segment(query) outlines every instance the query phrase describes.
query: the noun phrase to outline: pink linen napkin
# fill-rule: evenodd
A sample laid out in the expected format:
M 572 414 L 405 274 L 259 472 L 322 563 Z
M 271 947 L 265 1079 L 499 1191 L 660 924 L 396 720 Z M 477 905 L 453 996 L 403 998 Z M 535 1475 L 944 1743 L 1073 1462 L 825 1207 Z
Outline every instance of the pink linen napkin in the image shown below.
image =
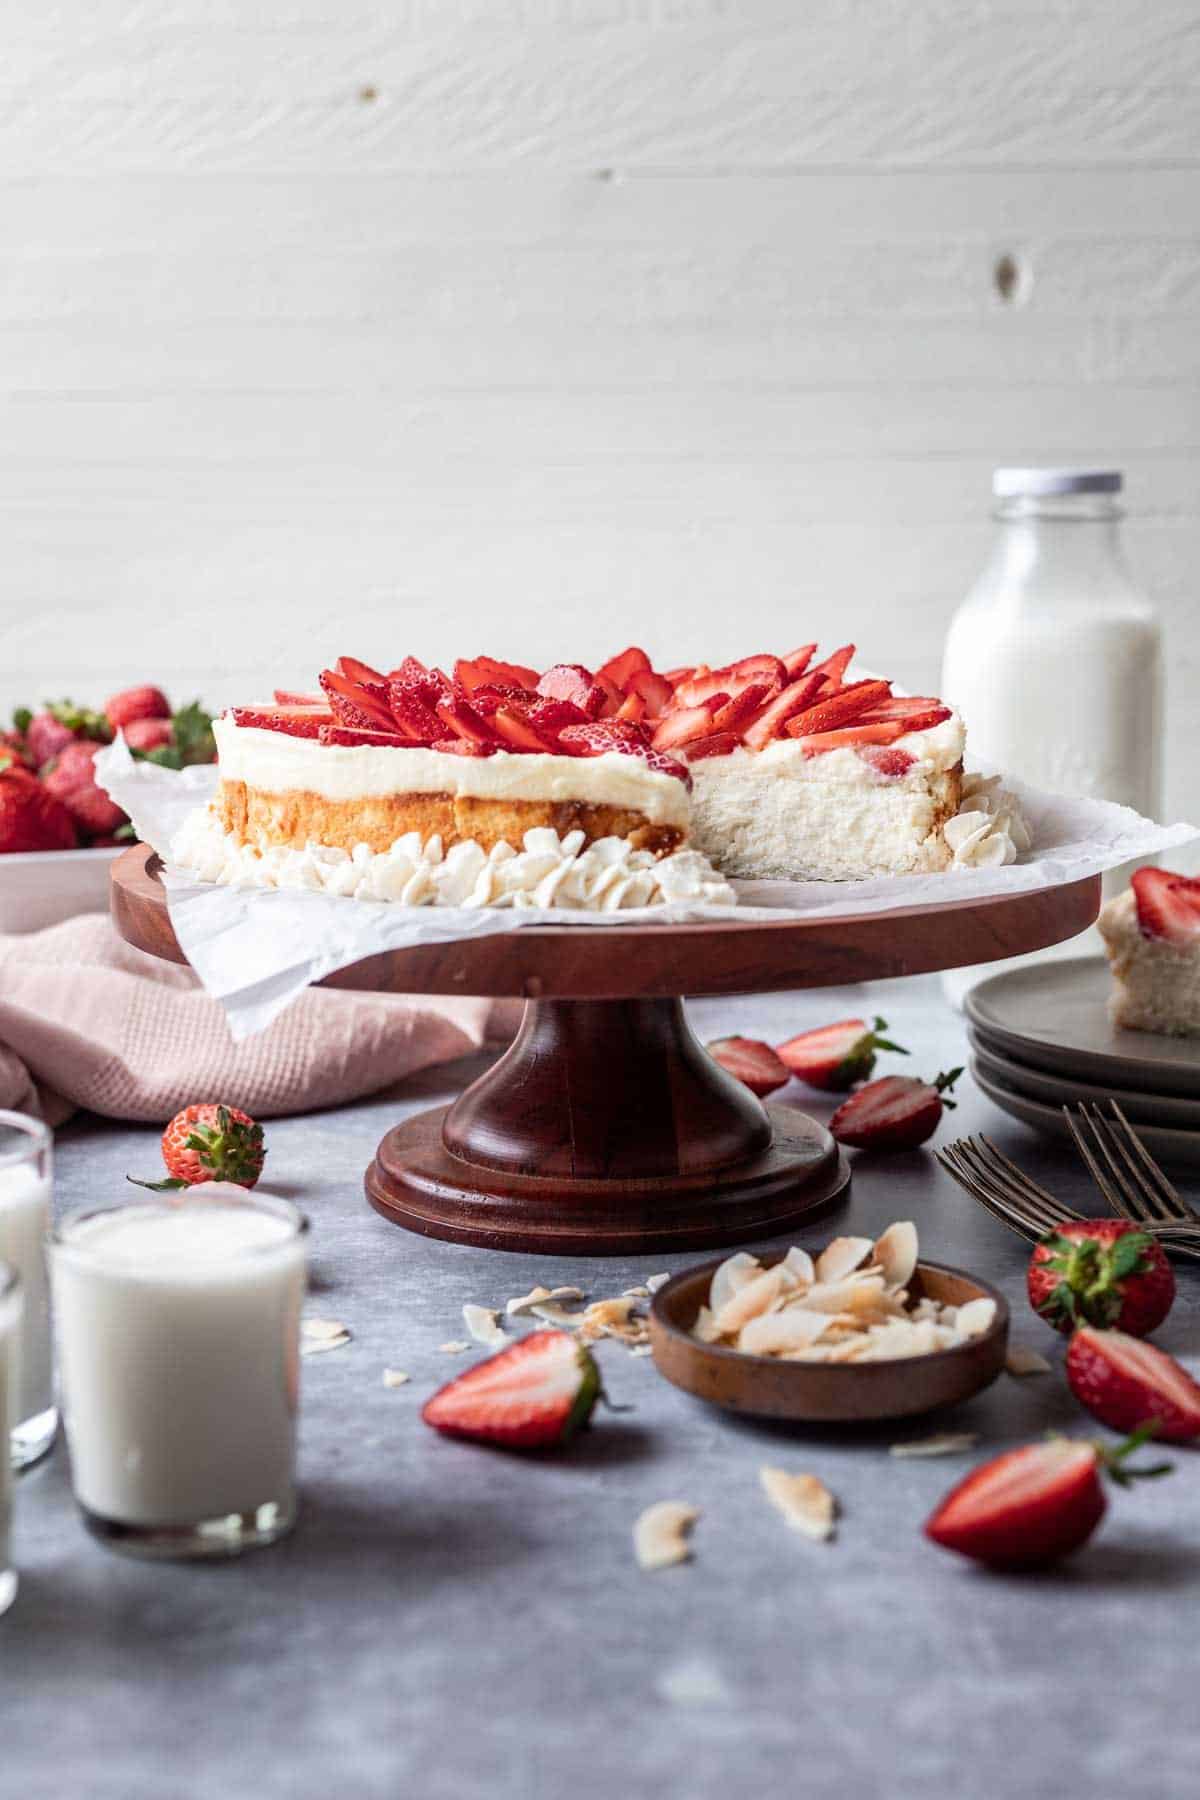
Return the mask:
M 235 1045 L 219 1005 L 205 995 L 189 969 L 148 956 L 121 941 L 104 915 L 82 915 L 36 933 L 0 936 L 0 1105 L 37 1113 L 57 1125 L 78 1106 L 124 1121 L 164 1122 L 190 1102 L 222 1099 L 259 1119 L 336 1105 L 385 1089 L 415 1071 L 471 1053 L 511 1034 L 516 1015 L 511 1002 L 309 989 L 265 1031 Z

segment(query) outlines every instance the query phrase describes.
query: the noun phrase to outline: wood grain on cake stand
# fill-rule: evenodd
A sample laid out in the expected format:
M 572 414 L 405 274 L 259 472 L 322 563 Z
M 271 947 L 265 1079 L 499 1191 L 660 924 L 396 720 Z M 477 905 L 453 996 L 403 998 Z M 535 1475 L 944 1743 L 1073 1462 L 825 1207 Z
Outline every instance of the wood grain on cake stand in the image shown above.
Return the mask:
M 418 1114 L 386 1134 L 364 1179 L 369 1202 L 387 1218 L 427 1235 L 497 1248 L 602 1253 L 717 1246 L 775 1234 L 835 1202 L 849 1183 L 847 1162 L 823 1127 L 792 1106 L 763 1105 L 712 1061 L 688 1027 L 680 996 L 822 987 L 945 969 L 1037 950 L 1085 930 L 1099 912 L 1100 882 L 1097 876 L 1062 887 L 981 900 L 952 892 L 936 905 L 842 918 L 599 926 L 528 925 L 511 932 L 372 955 L 326 978 L 322 985 L 373 991 L 524 997 L 526 1005 L 518 1035 L 505 1055 L 450 1107 Z M 120 934 L 143 951 L 180 963 L 186 960 L 175 938 L 154 852 L 138 844 L 119 857 L 112 874 L 112 916 Z

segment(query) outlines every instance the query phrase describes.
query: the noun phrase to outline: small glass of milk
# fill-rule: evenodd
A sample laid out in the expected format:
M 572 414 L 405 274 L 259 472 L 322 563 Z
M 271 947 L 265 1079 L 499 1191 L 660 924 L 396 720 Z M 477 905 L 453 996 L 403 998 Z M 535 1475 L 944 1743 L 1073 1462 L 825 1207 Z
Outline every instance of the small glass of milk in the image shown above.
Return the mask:
M 152 1557 L 219 1557 L 273 1542 L 291 1529 L 296 1512 L 294 1477 L 301 1307 L 305 1288 L 307 1222 L 294 1206 L 223 1183 L 205 1183 L 174 1195 L 147 1197 L 74 1212 L 52 1234 L 50 1255 L 61 1394 L 75 1495 L 88 1529 L 114 1549 Z
M 50 1132 L 41 1121 L 20 1113 L 0 1109 L 0 1255 L 20 1276 L 24 1298 L 18 1380 L 10 1414 L 9 1440 L 13 1467 L 29 1466 L 48 1451 L 55 1439 L 58 1417 L 54 1403 L 50 1311 L 45 1245 L 49 1228 L 52 1185 L 52 1149 Z
M 0 1432 L 9 1432 L 13 1401 L 19 1378 L 20 1334 L 22 1302 L 21 1284 L 17 1270 L 0 1261 Z M 0 1616 L 10 1608 L 17 1591 L 17 1577 L 11 1565 L 10 1530 L 13 1480 L 9 1456 L 0 1455 Z M 6 1440 L 0 1435 L 0 1446 Z

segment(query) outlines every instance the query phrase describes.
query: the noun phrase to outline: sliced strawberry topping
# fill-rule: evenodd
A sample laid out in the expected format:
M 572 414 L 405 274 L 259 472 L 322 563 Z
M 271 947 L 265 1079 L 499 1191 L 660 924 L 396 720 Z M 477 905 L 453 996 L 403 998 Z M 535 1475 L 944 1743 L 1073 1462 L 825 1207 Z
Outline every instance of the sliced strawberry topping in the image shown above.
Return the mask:
M 384 674 L 354 657 L 339 657 L 334 666 L 336 672 L 355 685 L 363 686 L 375 693 L 386 693 L 387 678 Z
M 789 685 L 759 713 L 743 733 L 745 743 L 754 749 L 761 750 L 780 733 L 789 718 L 809 706 L 821 688 L 824 678 L 820 671 L 814 671 L 800 677 Z
M 782 660 L 789 680 L 794 680 L 806 671 L 818 646 L 815 642 L 802 646 L 784 656 Z
M 393 718 L 385 697 L 381 698 L 336 671 L 325 670 L 319 678 L 337 722 L 362 729 L 391 731 L 395 728 Z
M 1142 867 L 1133 874 L 1132 883 L 1139 928 L 1144 937 L 1159 939 L 1175 945 L 1188 944 L 1200 936 L 1200 879 L 1187 878 L 1159 868 Z
M 649 669 L 634 671 L 627 685 L 626 694 L 639 696 L 645 704 L 646 717 L 659 718 L 671 704 L 673 697 L 673 685 L 664 677 Z
M 862 723 L 893 722 L 902 724 L 904 734 L 924 731 L 941 723 L 952 716 L 951 708 L 936 705 L 926 711 L 899 715 L 873 707 L 862 716 Z
M 711 757 L 729 754 L 740 747 L 741 741 L 736 732 L 717 732 L 712 735 L 691 741 L 683 747 L 683 752 L 690 763 Z
M 629 685 L 631 678 L 637 671 L 652 671 L 650 659 L 640 647 L 630 646 L 601 666 L 598 674 L 623 694 Z
M 548 698 L 534 703 L 525 709 L 524 715 L 537 733 L 556 742 L 561 732 L 569 727 L 590 722 L 587 715 L 579 706 L 567 700 Z
M 452 689 L 449 680 L 441 670 L 430 670 L 414 657 L 408 655 L 397 669 L 391 671 L 387 679 L 389 695 L 395 686 L 415 694 L 429 707 L 435 706 L 438 701 L 451 695 Z
M 277 705 L 288 707 L 319 707 L 327 710 L 326 700 L 323 692 L 305 693 L 287 690 L 274 689 L 274 699 Z
M 696 705 L 720 692 L 735 698 L 751 686 L 763 686 L 767 690 L 765 699 L 782 690 L 787 680 L 786 669 L 780 659 L 768 654 L 754 655 L 716 670 L 697 669 L 691 679 L 677 685 L 674 698 L 677 704 Z
M 890 685 L 884 681 L 863 680 L 845 687 L 830 695 L 824 690 L 817 703 L 791 718 L 787 726 L 787 735 L 797 737 L 829 731 L 848 724 L 858 717 L 867 713 L 874 702 L 889 697 Z
M 718 733 L 732 732 L 736 734 L 762 709 L 779 689 L 777 684 L 773 682 L 753 683 L 731 696 L 715 715 L 713 721 L 714 730 Z
M 237 726 L 271 730 L 300 737 L 319 738 L 322 727 L 332 722 L 333 716 L 329 709 L 323 706 L 260 706 L 232 707 L 229 714 Z
M 556 735 L 540 731 L 532 720 L 532 708 L 521 708 L 515 704 L 501 705 L 491 717 L 492 728 L 505 749 L 535 753 L 553 753 L 557 747 Z
M 538 680 L 537 692 L 544 697 L 570 701 L 589 718 L 598 718 L 606 698 L 605 690 L 586 667 L 579 665 L 558 664 L 547 670 Z
M 495 754 L 499 746 L 493 742 L 480 742 L 460 737 L 449 739 L 440 739 L 430 747 L 436 752 L 461 756 L 486 757 Z
M 915 759 L 909 752 L 898 749 L 866 745 L 859 749 L 860 758 L 869 764 L 878 773 L 889 778 L 903 777 L 914 764 Z
M 633 754 L 650 748 L 650 736 L 645 727 L 631 722 L 609 720 L 569 726 L 560 733 L 560 745 L 566 753 L 587 756 L 595 756 L 611 751 Z
M 856 645 L 848 644 L 835 651 L 823 662 L 817 665 L 812 672 L 823 676 L 828 690 L 832 691 L 842 685 L 844 674 L 856 652 Z
M 326 745 L 359 746 L 369 745 L 378 747 L 413 748 L 412 740 L 396 732 L 388 733 L 380 731 L 365 730 L 334 724 L 326 724 L 321 727 L 319 734 L 320 742 Z
M 914 718 L 925 712 L 938 711 L 949 713 L 950 709 L 938 697 L 901 695 L 892 695 L 872 705 L 872 716 L 882 718 Z
M 535 692 L 506 685 L 484 684 L 468 694 L 466 690 L 459 688 L 459 691 L 483 718 L 491 718 L 500 706 L 526 706 L 537 697 Z
M 389 707 L 397 729 L 416 743 L 430 745 L 445 735 L 445 728 L 438 714 L 425 702 L 416 689 L 394 680 L 389 687 Z
M 653 747 L 659 750 L 666 750 L 686 744 L 695 739 L 713 735 L 715 717 L 728 702 L 729 696 L 722 692 L 698 704 L 675 709 L 657 725 L 652 740 Z
M 690 790 L 693 784 L 691 776 L 686 764 L 659 750 L 640 747 L 631 753 L 638 754 L 651 770 L 668 775 L 680 781 Z
M 684 665 L 664 672 L 663 679 L 667 681 L 673 688 L 696 672 L 696 665 Z
M 439 700 L 434 709 L 441 724 L 462 741 L 495 746 L 494 736 L 487 722 L 467 700 L 459 695 L 453 695 L 447 699 Z
M 631 690 L 624 698 L 614 717 L 620 721 L 628 721 L 637 722 L 643 720 L 646 715 L 646 704 L 641 695 Z
M 856 748 L 862 745 L 889 745 L 907 733 L 902 722 L 888 721 L 872 724 L 859 721 L 850 726 L 828 732 L 804 735 L 796 738 L 806 757 L 818 756 L 840 748 Z
M 459 659 L 454 666 L 454 678 L 470 695 L 483 686 L 496 686 L 513 688 L 528 694 L 536 693 L 539 676 L 536 671 L 522 666 L 482 656 L 471 660 Z

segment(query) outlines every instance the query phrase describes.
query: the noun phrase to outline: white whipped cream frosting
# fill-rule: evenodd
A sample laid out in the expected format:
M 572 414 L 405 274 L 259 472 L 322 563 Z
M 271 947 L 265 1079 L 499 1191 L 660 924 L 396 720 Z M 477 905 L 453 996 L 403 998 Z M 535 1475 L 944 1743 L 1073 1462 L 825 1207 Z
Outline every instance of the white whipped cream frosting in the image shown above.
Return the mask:
M 446 851 L 436 835 L 423 844 L 415 831 L 400 838 L 385 852 L 373 852 L 363 843 L 351 852 L 311 843 L 302 849 L 240 845 L 223 829 L 215 813 L 208 806 L 191 813 L 171 844 L 171 860 L 207 881 L 267 888 L 307 889 L 336 896 L 420 906 L 550 908 L 606 912 L 673 903 L 736 905 L 736 892 L 698 851 L 684 849 L 658 859 L 613 836 L 588 843 L 578 829 L 561 838 L 551 827 L 526 831 L 521 851 L 503 842 L 487 853 L 476 841 L 459 842 Z
M 237 725 L 230 717 L 222 717 L 213 722 L 222 780 L 241 781 L 264 792 L 309 791 L 334 802 L 407 793 L 442 793 L 503 800 L 579 801 L 639 811 L 649 822 L 684 828 L 689 815 L 689 796 L 683 781 L 650 768 L 642 758 L 609 751 L 593 758 L 498 751 L 487 757 L 454 756 L 424 748 L 330 745 L 272 730 Z
M 943 835 L 953 854 L 953 866 L 963 868 L 1004 866 L 1012 863 L 1032 846 L 1032 837 L 1016 797 L 1002 786 L 1002 777 L 966 774 L 963 781 L 962 797 L 958 811 L 943 827 Z

